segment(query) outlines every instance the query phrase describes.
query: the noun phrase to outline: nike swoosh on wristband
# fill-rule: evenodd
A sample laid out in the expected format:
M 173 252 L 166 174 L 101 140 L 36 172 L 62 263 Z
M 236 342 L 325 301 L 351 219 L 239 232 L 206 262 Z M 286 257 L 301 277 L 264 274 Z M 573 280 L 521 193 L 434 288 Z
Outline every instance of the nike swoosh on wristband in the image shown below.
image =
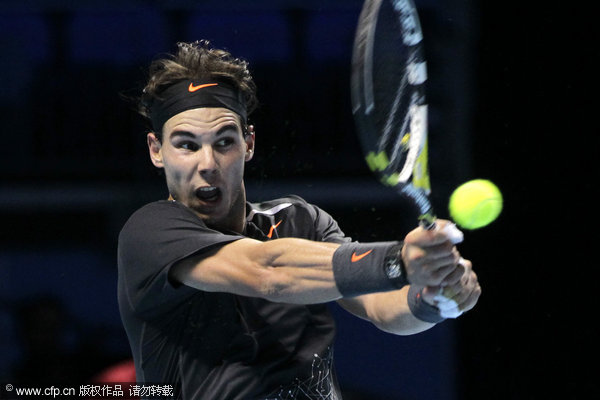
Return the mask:
M 195 86 L 194 85 L 193 83 L 190 83 L 188 90 L 190 92 L 194 92 L 200 89 L 207 87 L 213 86 L 217 86 L 219 84 L 217 83 L 213 83 L 203 84 Z
M 351 262 L 355 262 L 359 261 L 368 255 L 373 251 L 371 250 L 370 250 L 358 255 L 354 251 L 351 257 Z

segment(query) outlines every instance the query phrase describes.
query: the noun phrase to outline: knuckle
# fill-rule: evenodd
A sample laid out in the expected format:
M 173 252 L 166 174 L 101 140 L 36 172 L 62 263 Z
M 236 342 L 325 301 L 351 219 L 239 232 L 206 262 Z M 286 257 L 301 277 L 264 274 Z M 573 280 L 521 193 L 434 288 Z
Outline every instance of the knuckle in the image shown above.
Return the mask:
M 445 274 L 438 270 L 429 274 L 428 279 L 429 284 L 433 286 L 437 286 L 441 284 L 446 276 Z

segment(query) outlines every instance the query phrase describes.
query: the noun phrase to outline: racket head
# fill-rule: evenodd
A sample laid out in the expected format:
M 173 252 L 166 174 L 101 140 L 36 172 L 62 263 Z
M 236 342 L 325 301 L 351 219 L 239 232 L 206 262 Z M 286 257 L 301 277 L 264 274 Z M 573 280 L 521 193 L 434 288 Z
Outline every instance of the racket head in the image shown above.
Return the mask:
M 429 198 L 430 188 L 427 158 L 427 107 L 425 95 L 425 84 L 427 80 L 427 71 L 422 44 L 423 36 L 416 8 L 411 0 L 366 0 L 361 11 L 355 37 L 352 62 L 351 89 L 352 111 L 354 116 L 361 145 L 369 168 L 378 175 L 382 183 L 395 189 L 414 204 L 424 225 L 431 225 L 435 219 Z

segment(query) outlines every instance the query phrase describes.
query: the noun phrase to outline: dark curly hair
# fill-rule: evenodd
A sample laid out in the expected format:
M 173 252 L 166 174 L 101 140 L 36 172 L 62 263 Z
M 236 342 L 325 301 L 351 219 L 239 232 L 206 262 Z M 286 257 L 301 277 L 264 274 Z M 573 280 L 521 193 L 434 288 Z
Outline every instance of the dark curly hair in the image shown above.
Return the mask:
M 150 111 L 149 106 L 154 98 L 158 98 L 162 90 L 174 83 L 184 79 L 195 80 L 205 80 L 219 78 L 229 81 L 241 91 L 245 100 L 248 115 L 257 108 L 258 102 L 256 95 L 256 86 L 249 71 L 247 62 L 241 59 L 233 57 L 227 50 L 212 48 L 210 42 L 205 39 L 191 43 L 177 42 L 177 52 L 173 55 L 153 61 L 149 69 L 149 79 L 138 102 L 138 112 L 145 117 L 150 119 Z M 155 132 L 160 138 L 163 132 Z

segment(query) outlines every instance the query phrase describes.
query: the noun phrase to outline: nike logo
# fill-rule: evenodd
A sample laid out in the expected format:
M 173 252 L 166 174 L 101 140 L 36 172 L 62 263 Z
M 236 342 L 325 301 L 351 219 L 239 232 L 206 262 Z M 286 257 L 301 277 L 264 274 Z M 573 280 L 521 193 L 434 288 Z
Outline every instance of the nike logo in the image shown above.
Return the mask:
M 351 257 L 351 262 L 355 262 L 359 261 L 368 255 L 373 251 L 371 250 L 370 250 L 358 255 L 354 251 Z
M 282 220 L 280 220 L 276 225 L 272 225 L 270 228 L 270 230 L 267 236 L 268 238 L 272 238 L 272 236 L 274 232 L 275 229 L 281 224 Z
M 217 86 L 218 84 L 219 83 L 215 83 L 201 84 L 196 86 L 192 83 L 191 82 L 188 88 L 189 92 L 194 92 L 200 89 L 207 87 L 213 86 Z

